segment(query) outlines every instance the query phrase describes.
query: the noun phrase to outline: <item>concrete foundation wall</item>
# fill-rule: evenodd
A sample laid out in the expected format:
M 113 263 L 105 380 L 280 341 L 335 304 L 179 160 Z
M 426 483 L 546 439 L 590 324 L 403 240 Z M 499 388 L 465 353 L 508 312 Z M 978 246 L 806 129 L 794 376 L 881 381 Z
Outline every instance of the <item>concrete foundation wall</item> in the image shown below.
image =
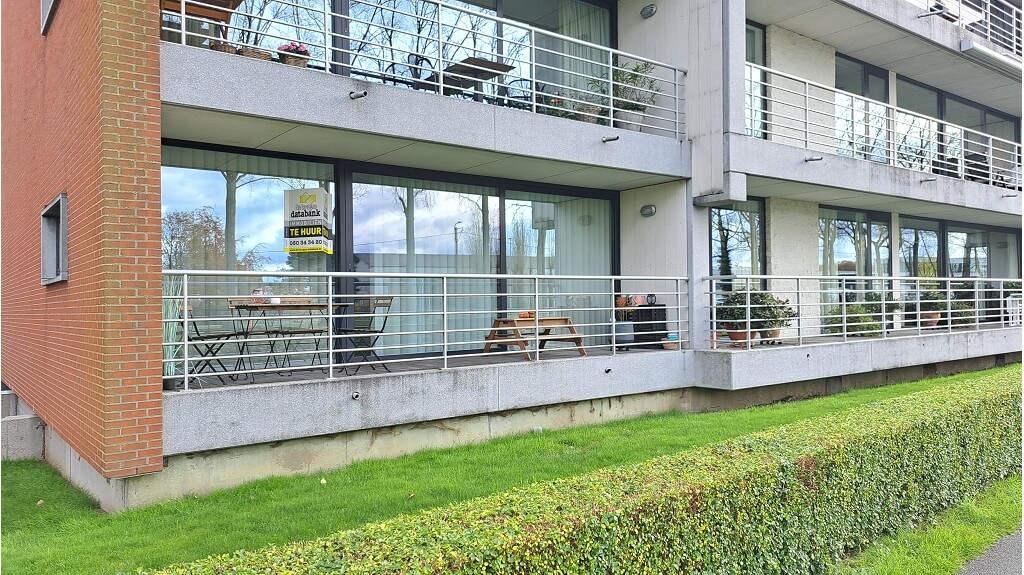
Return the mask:
M 907 337 L 873 338 L 842 343 L 750 350 L 739 352 L 707 350 L 696 351 L 696 362 L 702 387 L 730 390 L 757 388 L 791 382 L 836 377 L 844 377 L 857 374 L 940 364 L 953 361 L 989 361 L 976 359 L 1021 353 L 1021 333 L 1019 329 L 1008 328 Z M 766 369 L 766 366 L 785 366 L 784 369 Z M 925 377 L 938 374 L 925 372 Z
M 0 421 L 0 436 L 2 436 L 2 455 L 0 459 L 6 460 L 23 459 L 43 459 L 44 448 L 43 425 L 41 420 L 35 415 L 12 415 L 4 417 Z
M 164 397 L 165 455 L 196 452 L 459 417 L 684 388 L 696 385 L 692 351 L 659 352 L 629 353 L 593 358 L 563 359 L 344 379 L 243 386 L 166 393 Z
M 982 369 L 1020 360 L 1020 352 L 1013 353 L 804 380 L 732 391 L 694 387 L 574 402 L 387 427 L 173 456 L 167 458 L 163 472 L 122 480 L 110 485 L 94 485 L 90 493 L 103 492 L 108 499 L 104 509 L 140 506 L 166 499 L 205 493 L 276 475 L 312 473 L 333 469 L 361 460 L 396 457 L 425 449 L 453 447 L 509 435 L 608 422 L 653 413 L 718 411 L 826 395 L 848 390 Z
M 676 390 L 593 400 L 371 429 L 200 453 L 168 457 L 164 472 L 133 479 L 125 484 L 125 504 L 129 506 L 143 505 L 164 499 L 208 492 L 268 476 L 315 472 L 333 469 L 361 460 L 391 458 L 426 449 L 453 447 L 509 435 L 607 422 L 653 413 L 687 409 L 687 390 Z

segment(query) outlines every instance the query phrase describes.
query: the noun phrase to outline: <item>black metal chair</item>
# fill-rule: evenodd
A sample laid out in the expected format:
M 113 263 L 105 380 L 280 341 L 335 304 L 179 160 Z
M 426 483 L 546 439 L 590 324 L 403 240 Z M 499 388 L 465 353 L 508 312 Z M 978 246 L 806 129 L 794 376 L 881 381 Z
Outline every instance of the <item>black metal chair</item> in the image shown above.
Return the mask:
M 341 334 L 346 336 L 352 348 L 348 353 L 350 358 L 359 358 L 370 366 L 372 370 L 376 370 L 375 364 L 380 364 L 386 372 L 391 371 L 375 351 L 374 347 L 386 328 L 388 317 L 393 301 L 393 296 L 378 296 L 380 297 L 360 298 L 353 303 L 354 315 L 351 328 L 341 330 Z M 353 370 L 353 376 L 364 365 L 360 364 Z M 375 326 L 379 320 L 379 327 Z

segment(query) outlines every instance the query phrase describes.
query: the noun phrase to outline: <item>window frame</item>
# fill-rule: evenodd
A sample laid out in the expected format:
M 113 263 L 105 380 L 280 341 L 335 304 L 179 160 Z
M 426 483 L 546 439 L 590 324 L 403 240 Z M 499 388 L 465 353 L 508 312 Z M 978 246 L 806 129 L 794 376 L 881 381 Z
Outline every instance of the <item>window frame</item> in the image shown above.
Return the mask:
M 41 285 L 49 285 L 68 281 L 68 225 L 67 192 L 62 192 L 48 203 L 41 212 L 40 219 L 40 247 Z

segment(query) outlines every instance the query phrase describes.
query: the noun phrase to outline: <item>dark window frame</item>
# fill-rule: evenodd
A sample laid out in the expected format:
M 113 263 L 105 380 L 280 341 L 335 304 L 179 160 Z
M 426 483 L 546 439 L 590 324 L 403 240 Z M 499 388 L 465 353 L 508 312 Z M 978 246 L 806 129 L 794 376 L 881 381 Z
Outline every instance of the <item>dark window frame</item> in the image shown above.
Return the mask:
M 986 126 L 988 122 L 988 115 L 991 114 L 996 116 L 1005 121 L 1011 122 L 1014 126 L 1015 140 L 1017 143 L 1021 143 L 1021 119 L 1008 114 L 985 105 L 948 92 L 927 84 L 902 75 L 896 74 L 897 82 L 902 81 L 912 84 L 924 89 L 931 90 L 937 93 L 938 99 L 939 117 L 935 118 L 937 121 L 946 122 L 946 106 L 949 99 L 955 100 L 965 105 L 977 107 L 983 111 Z M 899 108 L 899 101 L 894 105 Z
M 41 285 L 50 285 L 56 283 L 68 281 L 68 219 L 67 192 L 62 192 L 48 203 L 41 213 L 40 220 L 41 264 Z

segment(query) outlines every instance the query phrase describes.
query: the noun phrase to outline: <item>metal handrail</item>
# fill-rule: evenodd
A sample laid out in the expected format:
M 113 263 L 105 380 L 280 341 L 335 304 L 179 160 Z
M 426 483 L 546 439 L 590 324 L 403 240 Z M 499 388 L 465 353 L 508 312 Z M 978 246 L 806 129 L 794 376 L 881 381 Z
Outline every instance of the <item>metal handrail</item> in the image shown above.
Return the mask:
M 332 12 L 326 2 L 311 7 L 294 0 L 275 0 L 275 4 L 290 8 L 292 13 L 307 16 L 284 20 L 239 10 L 234 12 L 230 22 L 220 22 L 189 14 L 186 7 L 215 8 L 199 0 L 183 0 L 181 11 L 164 10 L 163 15 L 181 20 L 181 31 L 164 21 L 163 32 L 180 33 L 180 43 L 198 45 L 219 41 L 276 53 L 277 44 L 294 41 L 307 45 L 311 58 L 322 70 L 355 76 L 368 80 L 459 96 L 470 95 L 479 101 L 529 109 L 535 112 L 594 123 L 613 124 L 681 139 L 683 135 L 682 97 L 686 71 L 654 60 L 536 28 L 520 22 L 476 12 L 435 0 L 422 0 L 423 13 L 372 4 L 375 13 L 386 13 L 388 18 L 362 19 L 355 9 L 346 14 Z M 466 55 L 481 56 L 493 62 L 512 66 L 512 70 L 491 76 L 493 71 L 465 62 Z M 235 38 L 223 40 L 191 31 L 186 21 L 204 24 Z M 639 81 L 634 84 L 623 83 L 624 73 L 615 73 L 618 64 Z M 423 24 L 416 30 L 403 28 L 397 21 L 404 19 Z M 488 25 L 465 28 L 460 25 L 465 17 Z M 487 26 L 503 26 L 503 34 L 490 33 Z M 538 44 L 540 36 L 551 46 L 561 46 L 558 50 Z M 258 35 L 258 41 L 244 42 L 240 37 Z M 351 5 L 372 5 L 352 0 Z M 400 44 L 395 41 L 396 35 L 405 39 Z M 632 65 L 645 66 L 636 72 Z M 635 117 L 624 116 L 625 112 L 635 113 Z M 364 30 L 362 37 L 352 30 Z M 428 68 L 420 58 L 430 62 Z
M 554 350 L 587 352 L 597 350 L 614 355 L 625 349 L 663 348 L 662 338 L 673 340 L 665 348 L 683 349 L 689 344 L 688 278 L 672 276 L 615 276 L 328 272 L 261 272 L 200 270 L 164 270 L 164 277 L 182 279 L 164 285 L 181 286 L 180 292 L 163 294 L 163 299 L 179 302 L 162 308 L 188 310 L 177 317 L 164 317 L 161 322 L 182 328 L 163 342 L 166 380 L 182 380 L 185 390 L 211 380 L 253 380 L 258 376 L 281 379 L 280 374 L 297 372 L 316 377 L 334 378 L 369 364 L 401 365 L 428 359 L 447 370 L 453 357 L 471 357 L 475 363 L 490 363 L 503 356 L 527 354 L 533 362 L 550 355 L 552 347 L 537 352 L 547 341 L 572 345 Z M 627 312 L 616 306 L 617 296 L 628 289 L 628 293 L 655 294 L 664 318 L 644 323 L 643 341 L 626 342 L 617 334 Z M 385 331 L 376 338 L 351 330 L 352 323 L 361 316 L 353 304 L 357 299 L 387 297 L 391 302 Z M 533 312 L 524 330 L 521 350 L 507 333 L 495 330 L 496 318 L 515 316 Z M 539 323 L 542 317 L 568 317 L 579 341 L 565 324 L 549 335 Z M 260 285 L 262 294 L 250 295 L 251 287 Z M 483 351 L 489 344 L 509 347 Z M 298 297 L 299 306 L 287 305 Z M 278 303 L 263 301 L 276 296 Z
M 762 344 L 804 345 L 841 342 L 864 337 L 890 338 L 1020 326 L 1022 322 L 1020 300 L 1022 291 L 1020 278 L 847 276 L 719 275 L 701 278 L 708 307 L 712 349 L 749 349 Z
M 866 159 L 900 167 L 999 186 L 1018 188 L 1021 184 L 1021 144 L 914 112 L 759 65 L 747 63 L 745 104 L 746 134 L 810 149 Z

